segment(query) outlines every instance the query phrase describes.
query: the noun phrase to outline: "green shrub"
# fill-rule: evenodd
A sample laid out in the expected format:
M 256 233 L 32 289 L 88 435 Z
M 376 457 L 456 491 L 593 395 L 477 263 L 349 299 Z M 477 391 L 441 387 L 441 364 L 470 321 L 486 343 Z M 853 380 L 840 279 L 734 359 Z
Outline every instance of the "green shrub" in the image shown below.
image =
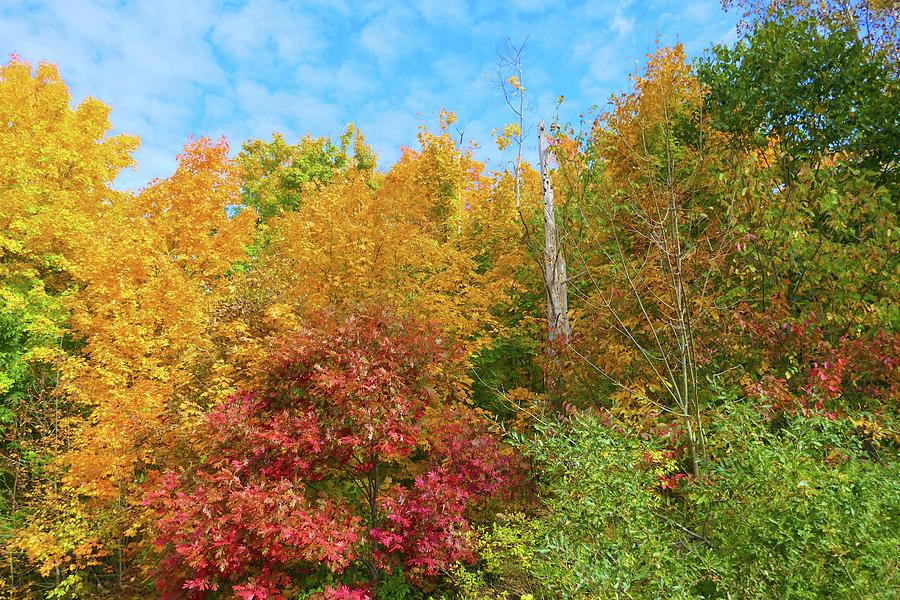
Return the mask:
M 709 594 L 746 598 L 894 597 L 898 586 L 896 571 L 898 550 L 897 516 L 900 512 L 900 490 L 895 453 L 888 451 L 880 462 L 872 461 L 850 419 L 831 420 L 819 417 L 789 417 L 773 425 L 749 408 L 728 407 L 727 416 L 714 421 L 708 434 L 712 459 L 708 484 L 690 486 L 680 512 L 698 528 L 705 529 L 714 549 L 708 554 L 712 567 L 706 586 L 698 586 Z
M 676 468 L 661 442 L 610 426 L 597 416 L 584 413 L 539 429 L 534 437 L 521 443 L 535 464 L 540 504 L 532 513 L 504 515 L 482 533 L 482 571 L 465 573 L 464 598 L 722 598 L 892 598 L 897 589 L 898 516 L 900 507 L 896 452 L 889 442 L 876 452 L 852 419 L 831 420 L 820 417 L 782 417 L 775 422 L 752 408 L 731 403 L 708 419 L 706 460 L 701 480 L 682 479 L 674 490 L 663 489 Z

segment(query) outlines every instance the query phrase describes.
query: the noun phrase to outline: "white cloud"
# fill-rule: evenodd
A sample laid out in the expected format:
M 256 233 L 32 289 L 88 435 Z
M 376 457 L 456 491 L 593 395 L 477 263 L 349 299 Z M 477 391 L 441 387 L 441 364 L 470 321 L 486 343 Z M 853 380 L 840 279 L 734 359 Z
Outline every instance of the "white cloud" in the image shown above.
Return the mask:
M 262 59 L 297 62 L 317 56 L 325 45 L 311 15 L 291 11 L 288 4 L 270 0 L 250 0 L 236 11 L 221 13 L 216 20 L 211 36 L 218 48 L 231 56 L 252 62 Z
M 362 29 L 359 35 L 359 39 L 361 46 L 374 56 L 382 68 L 390 66 L 400 58 L 408 55 L 419 46 L 425 43 L 419 35 L 421 28 L 420 24 L 421 20 L 409 9 L 398 4 L 379 14 L 369 21 Z
M 634 27 L 634 20 L 630 18 L 625 17 L 621 6 L 617 8 L 617 9 L 611 23 L 612 30 L 616 32 L 619 37 L 623 37 L 631 33 Z
M 463 25 L 469 21 L 470 9 L 467 0 L 418 0 L 414 3 L 417 9 L 431 25 L 442 27 Z
M 357 122 L 380 153 L 383 167 L 398 157 L 400 144 L 415 145 L 416 128 L 422 120 L 432 124 L 441 106 L 458 112 L 458 126 L 483 144 L 482 158 L 489 158 L 489 129 L 511 119 L 501 97 L 482 76 L 495 70 L 497 51 L 508 36 L 515 44 L 530 36 L 526 51 L 526 83 L 531 98 L 539 99 L 531 118 L 550 117 L 556 95 L 565 94 L 564 117 L 577 118 L 577 113 L 628 85 L 625 76 L 652 45 L 657 34 L 677 28 L 690 33 L 688 48 L 697 48 L 722 37 L 735 16 L 723 17 L 716 7 L 717 0 L 690 0 L 684 5 L 668 0 L 650 0 L 646 3 L 586 0 L 577 6 L 544 0 L 515 0 L 495 4 L 465 0 L 412 0 L 387 4 L 380 0 L 307 0 L 299 3 L 276 0 L 161 0 L 133 2 L 125 0 L 0 0 L 0 53 L 17 52 L 29 61 L 49 60 L 57 63 L 76 100 L 92 95 L 111 105 L 114 129 L 142 136 L 138 171 L 122 174 L 121 185 L 138 186 L 153 177 L 167 176 L 175 166 L 174 158 L 189 135 L 228 135 L 234 149 L 249 136 L 267 137 L 277 129 L 290 139 L 306 133 L 339 134 L 348 120 Z
M 35 62 L 46 60 L 57 63 L 76 101 L 90 94 L 113 106 L 111 118 L 115 130 L 141 135 L 142 147 L 136 156 L 140 167 L 137 173 L 126 172 L 121 179 L 126 186 L 138 185 L 150 178 L 164 176 L 174 167 L 174 157 L 186 136 L 193 112 L 191 107 L 200 86 L 218 86 L 224 79 L 224 73 L 202 37 L 213 16 L 210 3 L 198 2 L 181 7 L 172 1 L 132 6 L 97 2 L 77 2 L 57 1 L 22 9 L 25 15 L 6 17 L 0 25 L 0 38 L 26 59 Z

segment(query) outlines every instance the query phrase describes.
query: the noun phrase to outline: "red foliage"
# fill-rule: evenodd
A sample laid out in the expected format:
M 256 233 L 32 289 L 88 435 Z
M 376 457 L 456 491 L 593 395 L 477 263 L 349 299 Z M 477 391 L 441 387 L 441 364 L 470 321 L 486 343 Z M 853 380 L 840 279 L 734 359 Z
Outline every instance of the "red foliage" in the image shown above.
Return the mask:
M 435 575 L 455 562 L 472 562 L 475 558 L 472 543 L 472 532 L 465 516 L 466 510 L 480 499 L 496 496 L 509 486 L 514 468 L 512 457 L 503 453 L 497 440 L 486 432 L 474 414 L 461 408 L 453 412 L 446 411 L 431 442 L 435 460 L 426 472 L 416 477 L 411 487 L 396 485 L 380 499 L 380 506 L 385 517 L 379 527 L 372 529 L 371 536 L 382 546 L 376 557 L 380 567 L 391 568 L 399 562 L 405 572 L 415 577 Z
M 238 394 L 212 411 L 207 420 L 209 455 L 198 467 L 165 473 L 146 501 L 158 513 L 159 543 L 166 555 L 157 579 L 162 596 L 203 598 L 210 591 L 229 587 L 238 598 L 278 598 L 294 577 L 325 568 L 339 575 L 352 566 L 372 570 L 402 567 L 411 577 L 432 576 L 456 562 L 474 560 L 471 531 L 466 515 L 476 505 L 497 496 L 510 485 L 515 470 L 513 460 L 473 410 L 448 402 L 463 368 L 458 349 L 442 341 L 436 330 L 377 311 L 336 323 L 324 315 L 275 345 L 269 365 L 256 392 Z M 326 592 L 324 597 L 349 600 L 369 598 L 366 588 L 341 586 Z
M 844 409 L 843 403 L 849 400 L 864 402 L 868 400 L 888 402 L 900 395 L 900 380 L 897 375 L 897 362 L 900 355 L 900 334 L 881 332 L 858 337 L 844 333 L 836 335 L 812 313 L 798 323 L 792 319 L 783 301 L 773 297 L 773 307 L 765 314 L 739 314 L 739 323 L 745 331 L 752 334 L 755 346 L 760 349 L 769 364 L 795 370 L 797 376 L 790 380 L 773 374 L 766 375 L 750 386 L 749 393 L 768 399 L 775 410 L 804 414 L 815 412 L 833 418 Z
M 900 396 L 900 380 L 897 376 L 897 359 L 900 354 L 900 335 L 893 335 L 882 332 L 868 339 L 842 337 L 835 346 L 827 346 L 812 364 L 807 373 L 807 383 L 804 389 L 809 393 L 829 399 L 836 399 L 848 390 L 887 401 Z
M 677 473 L 667 476 L 659 476 L 659 487 L 664 490 L 672 490 L 676 489 L 681 481 L 688 478 L 688 475 L 683 473 Z
M 369 590 L 365 588 L 354 587 L 352 588 L 345 585 L 341 585 L 336 588 L 329 588 L 315 598 L 315 600 L 372 600 L 373 596 Z

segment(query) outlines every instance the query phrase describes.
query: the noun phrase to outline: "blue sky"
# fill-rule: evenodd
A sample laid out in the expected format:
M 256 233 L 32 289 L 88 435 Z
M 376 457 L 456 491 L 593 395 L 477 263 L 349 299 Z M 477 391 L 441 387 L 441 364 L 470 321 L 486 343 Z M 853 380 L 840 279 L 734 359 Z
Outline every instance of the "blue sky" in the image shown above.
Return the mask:
M 226 136 L 236 151 L 247 138 L 269 138 L 277 130 L 293 141 L 306 133 L 337 136 L 349 120 L 358 124 L 380 156 L 379 164 L 386 168 L 398 157 L 401 145 L 414 145 L 419 124 L 433 125 L 442 106 L 456 112 L 467 139 L 480 142 L 479 157 L 497 168 L 505 159 L 491 142 L 490 131 L 512 119 L 494 83 L 498 53 L 507 38 L 517 43 L 528 37 L 525 55 L 525 83 L 531 102 L 528 121 L 552 117 L 557 96 L 566 96 L 561 117 L 572 121 L 593 105 L 604 105 L 611 94 L 627 88 L 627 77 L 654 47 L 658 36 L 663 43 L 684 42 L 690 56 L 699 56 L 710 44 L 734 41 L 737 13 L 723 13 L 717 0 L 673 0 L 558 2 L 543 0 L 425 0 L 408 2 L 232 0 L 149 0 L 141 2 L 89 0 L 5 0 L 0 3 L 0 52 L 17 54 L 34 63 L 44 60 L 57 64 L 76 101 L 91 95 L 111 105 L 114 130 L 141 136 L 137 170 L 124 172 L 117 184 L 134 189 L 174 170 L 175 156 L 190 135 Z

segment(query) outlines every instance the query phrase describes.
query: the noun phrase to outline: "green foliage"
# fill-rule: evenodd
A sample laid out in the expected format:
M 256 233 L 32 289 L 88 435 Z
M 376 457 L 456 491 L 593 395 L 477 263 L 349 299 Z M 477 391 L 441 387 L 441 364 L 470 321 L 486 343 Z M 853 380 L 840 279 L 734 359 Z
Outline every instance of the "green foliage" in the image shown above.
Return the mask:
M 775 140 L 786 145 L 792 158 L 846 151 L 857 157 L 865 165 L 877 170 L 896 169 L 897 141 L 900 137 L 900 121 L 897 116 L 900 105 L 900 88 L 883 55 L 873 53 L 864 43 L 855 27 L 830 19 L 788 16 L 759 24 L 748 37 L 731 48 L 717 45 L 710 58 L 700 64 L 699 77 L 709 89 L 707 104 L 717 129 L 740 135 L 744 143 L 762 147 Z
M 831 420 L 821 417 L 786 417 L 774 423 L 746 406 L 730 405 L 711 424 L 707 435 L 712 456 L 709 483 L 689 485 L 682 510 L 693 519 L 695 529 L 705 531 L 713 549 L 707 553 L 709 575 L 697 586 L 709 595 L 751 598 L 891 597 L 897 588 L 896 553 L 900 507 L 900 480 L 894 453 L 886 452 L 883 460 L 873 460 L 858 429 L 849 419 Z
M 13 405 L 23 400 L 32 381 L 42 373 L 52 369 L 54 361 L 60 354 L 67 315 L 61 297 L 47 290 L 42 279 L 26 277 L 27 273 L 0 283 L 0 398 L 4 398 L 0 406 L 0 423 L 8 423 L 12 418 Z
M 256 140 L 246 142 L 236 160 L 244 172 L 242 195 L 245 205 L 254 208 L 263 222 L 282 213 L 295 211 L 300 207 L 303 187 L 307 185 L 324 186 L 339 172 L 353 168 L 370 172 L 376 167 L 374 152 L 364 143 L 360 132 L 350 123 L 337 144 L 327 137 L 304 137 L 296 144 L 287 144 L 281 134 L 274 134 L 271 142 Z
M 878 173 L 844 166 L 810 166 L 800 169 L 790 186 L 777 186 L 778 174 L 769 168 L 740 173 L 733 180 L 742 186 L 742 198 L 736 212 L 737 253 L 728 280 L 720 282 L 727 302 L 748 300 L 755 309 L 770 310 L 773 296 L 784 302 L 792 318 L 821 320 L 829 325 L 834 340 L 849 332 L 896 330 L 900 323 L 900 313 L 894 300 L 900 293 L 900 226 L 897 197 L 887 186 L 877 184 Z
M 660 514 L 666 504 L 659 488 L 660 478 L 670 472 L 674 465 L 664 456 L 659 445 L 623 433 L 603 422 L 598 415 L 580 413 L 566 420 L 538 427 L 536 437 L 525 446 L 539 474 L 539 492 L 542 502 L 538 519 L 513 514 L 487 530 L 482 552 L 488 576 L 518 594 L 530 593 L 539 598 L 676 597 L 687 595 L 684 572 L 691 561 L 682 561 L 676 544 L 679 536 Z
M 79 574 L 73 574 L 66 577 L 57 585 L 52 589 L 47 592 L 46 598 L 56 600 L 69 600 L 90 597 L 86 592 L 83 577 Z
M 878 451 L 854 420 L 781 416 L 776 421 L 745 405 L 728 403 L 709 423 L 707 476 L 701 480 L 683 480 L 666 492 L 663 485 L 674 466 L 658 443 L 620 430 L 587 413 L 537 429 L 539 434 L 525 445 L 540 474 L 541 507 L 531 516 L 518 513 L 502 516 L 482 533 L 482 572 L 458 572 L 453 578 L 463 598 L 533 595 L 538 598 L 593 598 L 730 597 L 753 598 L 890 597 L 897 586 L 896 559 L 900 489 L 895 449 L 888 440 Z
M 473 401 L 476 405 L 504 418 L 515 417 L 516 407 L 510 405 L 497 391 L 523 387 L 532 390 L 539 390 L 542 386 L 542 374 L 536 359 L 541 353 L 540 324 L 531 319 L 522 318 L 514 312 L 521 310 L 536 313 L 540 307 L 533 296 L 529 298 L 523 295 L 515 295 L 507 314 L 499 315 L 505 327 L 506 335 L 496 337 L 490 346 L 481 350 L 473 358 Z
M 415 590 L 409 584 L 399 569 L 395 572 L 386 574 L 380 581 L 375 597 L 376 600 L 412 600 L 418 596 Z

